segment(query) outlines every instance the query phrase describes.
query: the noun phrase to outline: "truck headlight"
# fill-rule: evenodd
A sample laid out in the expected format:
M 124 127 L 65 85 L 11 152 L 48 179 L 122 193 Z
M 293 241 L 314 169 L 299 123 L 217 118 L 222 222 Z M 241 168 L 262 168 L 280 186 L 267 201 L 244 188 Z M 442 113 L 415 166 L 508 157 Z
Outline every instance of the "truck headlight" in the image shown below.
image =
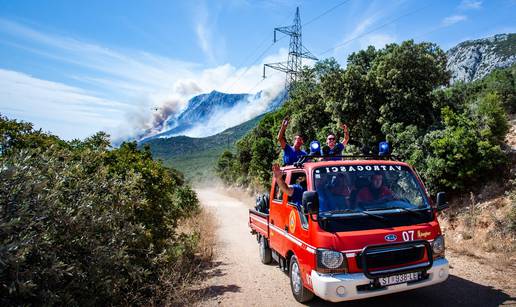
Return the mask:
M 435 238 L 436 239 L 432 242 L 432 246 L 434 258 L 436 257 L 440 257 L 444 256 L 445 246 L 444 236 L 440 235 Z
M 345 257 L 342 253 L 336 251 L 324 249 L 317 249 L 316 253 L 317 263 L 317 271 L 326 273 L 339 272 L 347 272 L 347 261 Z

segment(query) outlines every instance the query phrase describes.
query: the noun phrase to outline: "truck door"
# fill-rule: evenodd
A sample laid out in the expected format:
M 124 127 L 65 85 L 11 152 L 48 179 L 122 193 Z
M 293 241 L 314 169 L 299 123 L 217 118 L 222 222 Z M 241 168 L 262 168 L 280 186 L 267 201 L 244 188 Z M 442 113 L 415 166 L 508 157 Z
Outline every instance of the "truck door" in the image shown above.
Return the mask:
M 288 197 L 287 209 L 286 216 L 288 217 L 284 222 L 288 224 L 288 232 L 298 238 L 306 241 L 308 234 L 308 218 L 303 209 L 301 201 L 302 199 L 302 195 L 293 195 Z M 288 184 L 291 186 L 296 184 L 302 187 L 303 191 L 307 191 L 307 179 L 305 171 L 293 171 L 290 176 Z
M 269 211 L 269 217 L 270 229 L 269 233 L 270 241 L 270 247 L 275 250 L 281 253 L 285 238 L 278 232 L 283 226 L 283 217 L 282 217 L 284 209 L 287 195 L 284 194 L 279 187 L 275 179 L 274 178 L 273 183 L 271 190 L 271 195 L 270 197 L 271 201 Z M 284 173 L 283 178 L 285 181 L 286 176 Z
M 288 197 L 287 210 L 288 210 L 286 223 L 288 223 L 288 233 L 300 240 L 308 245 L 314 243 L 310 240 L 309 223 L 309 218 L 302 206 L 297 206 L 300 203 L 299 194 Z M 306 249 L 298 248 L 291 244 L 290 248 L 292 248 L 298 259 L 303 275 L 302 274 L 304 283 L 308 282 L 306 275 L 310 272 L 314 265 L 313 261 L 308 260 L 310 259 L 314 259 L 313 254 L 310 254 Z M 301 186 L 304 192 L 308 190 L 308 179 L 305 171 L 301 170 L 295 170 L 290 174 L 289 185 L 293 185 L 297 184 Z M 290 246 L 286 246 L 285 254 Z
M 299 238 L 303 228 L 305 233 L 308 226 L 305 216 L 299 214 L 297 202 L 301 206 L 302 194 L 297 191 L 292 196 L 284 195 L 282 201 L 282 205 L 276 207 L 277 209 L 278 215 L 275 220 L 275 224 L 278 233 L 283 233 L 282 238 L 278 240 L 275 250 L 285 257 L 288 251 L 293 249 L 292 242 L 286 237 L 290 235 Z M 305 192 L 306 190 L 306 173 L 303 171 L 288 171 L 286 178 L 286 182 L 288 186 L 292 186 L 295 184 L 300 185 Z

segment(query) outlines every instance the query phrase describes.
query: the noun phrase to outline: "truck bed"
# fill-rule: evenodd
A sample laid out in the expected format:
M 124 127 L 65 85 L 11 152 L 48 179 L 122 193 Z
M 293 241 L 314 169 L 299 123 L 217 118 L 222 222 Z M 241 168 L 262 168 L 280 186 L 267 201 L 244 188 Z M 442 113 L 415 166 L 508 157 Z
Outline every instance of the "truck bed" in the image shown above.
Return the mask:
M 266 238 L 270 237 L 269 236 L 269 214 L 263 213 L 253 209 L 249 209 L 249 227 L 251 228 L 251 232 L 254 233 L 258 233 Z

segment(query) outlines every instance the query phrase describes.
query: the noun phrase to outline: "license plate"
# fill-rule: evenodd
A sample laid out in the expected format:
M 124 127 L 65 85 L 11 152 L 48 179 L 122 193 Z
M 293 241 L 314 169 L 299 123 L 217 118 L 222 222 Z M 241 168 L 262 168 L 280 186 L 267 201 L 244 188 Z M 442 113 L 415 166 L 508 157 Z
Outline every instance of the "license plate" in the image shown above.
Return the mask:
M 416 272 L 412 273 L 409 273 L 397 275 L 386 277 L 379 278 L 380 285 L 383 286 L 404 283 L 411 281 L 418 280 L 420 276 L 420 272 Z

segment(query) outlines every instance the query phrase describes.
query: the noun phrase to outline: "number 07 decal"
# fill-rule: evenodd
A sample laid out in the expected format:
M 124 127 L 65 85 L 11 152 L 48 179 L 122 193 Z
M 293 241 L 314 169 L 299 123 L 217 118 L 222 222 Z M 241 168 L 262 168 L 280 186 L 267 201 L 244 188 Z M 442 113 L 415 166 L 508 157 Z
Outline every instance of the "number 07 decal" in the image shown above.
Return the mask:
M 410 231 L 406 231 L 402 232 L 402 237 L 404 241 L 410 241 L 414 240 L 414 231 L 412 230 L 408 230 Z

